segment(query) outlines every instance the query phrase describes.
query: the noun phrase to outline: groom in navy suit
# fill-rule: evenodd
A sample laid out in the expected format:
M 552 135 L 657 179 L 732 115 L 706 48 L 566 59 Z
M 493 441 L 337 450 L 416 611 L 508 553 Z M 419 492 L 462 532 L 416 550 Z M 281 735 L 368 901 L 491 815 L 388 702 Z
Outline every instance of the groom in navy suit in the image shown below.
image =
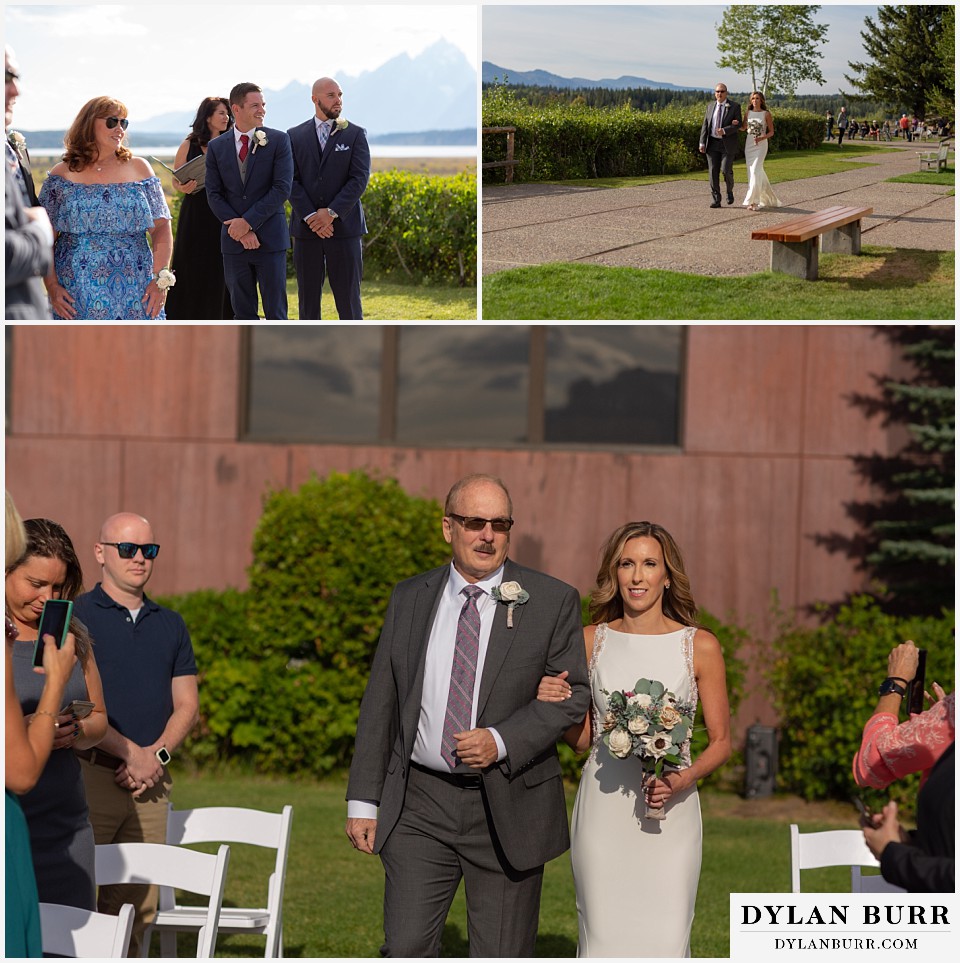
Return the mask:
M 257 288 L 258 283 L 266 320 L 287 320 L 286 271 L 286 252 L 289 247 L 289 234 L 284 213 L 284 204 L 290 193 L 293 173 L 293 162 L 289 138 L 285 132 L 261 126 L 266 111 L 261 88 L 249 82 L 234 86 L 229 98 L 235 124 L 233 132 L 210 141 L 206 157 L 206 188 L 210 208 L 222 223 L 221 240 L 225 281 L 230 294 L 235 320 L 258 320 Z
M 370 177 L 370 153 L 364 129 L 341 118 L 343 92 L 332 78 L 321 78 L 314 83 L 311 98 L 315 106 L 315 115 L 304 123 L 288 130 L 294 158 L 293 186 L 290 197 L 292 208 L 290 225 L 298 284 L 300 319 L 320 320 L 321 292 L 325 276 L 329 276 L 339 320 L 363 320 L 360 290 L 362 275 L 362 238 L 367 232 L 361 198 Z

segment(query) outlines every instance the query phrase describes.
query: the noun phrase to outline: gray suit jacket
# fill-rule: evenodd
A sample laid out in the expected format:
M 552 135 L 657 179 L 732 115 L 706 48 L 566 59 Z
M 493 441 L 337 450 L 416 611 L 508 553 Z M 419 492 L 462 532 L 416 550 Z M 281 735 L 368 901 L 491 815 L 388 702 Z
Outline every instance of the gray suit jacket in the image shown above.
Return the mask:
M 740 104 L 728 99 L 724 121 L 722 143 L 725 153 L 735 157 L 739 147 L 739 133 L 743 124 Z M 716 104 L 714 103 L 708 106 L 701 129 L 699 142 L 701 146 L 709 147 L 711 131 Z M 732 123 L 737 120 L 737 124 Z
M 49 303 L 41 279 L 50 269 L 53 262 L 53 248 L 48 242 L 43 228 L 27 218 L 25 205 L 15 178 L 7 168 L 5 174 L 5 283 L 4 316 L 5 320 L 50 319 Z
M 495 727 L 505 742 L 507 758 L 483 771 L 483 787 L 498 840 L 509 863 L 519 871 L 534 868 L 563 853 L 570 846 L 563 787 L 556 743 L 565 730 L 586 715 L 590 699 L 578 592 L 564 583 L 506 560 L 503 581 L 517 581 L 531 594 L 528 602 L 514 610 L 514 628 L 506 627 L 506 605 L 498 606 L 489 642 L 478 697 L 477 727 Z M 378 801 L 379 807 L 375 852 L 381 849 L 400 816 L 419 719 L 427 643 L 438 603 L 449 574 L 449 565 L 399 583 L 392 594 L 361 709 L 346 798 Z M 535 698 L 541 676 L 566 671 L 574 694 L 563 703 L 540 702 Z

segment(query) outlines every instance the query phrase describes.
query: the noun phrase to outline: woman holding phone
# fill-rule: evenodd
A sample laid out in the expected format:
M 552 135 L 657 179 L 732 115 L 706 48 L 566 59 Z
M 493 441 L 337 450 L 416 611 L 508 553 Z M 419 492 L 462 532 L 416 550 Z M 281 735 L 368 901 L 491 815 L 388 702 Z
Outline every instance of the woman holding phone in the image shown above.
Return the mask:
M 100 678 L 87 632 L 75 618 L 69 625 L 75 640 L 77 659 L 64 689 L 60 709 L 53 720 L 54 731 L 53 750 L 35 787 L 20 798 L 29 829 L 39 900 L 95 910 L 94 846 L 79 762 L 71 749 L 93 747 L 105 736 L 107 721 Z M 82 570 L 70 539 L 60 525 L 44 518 L 25 521 L 26 545 L 18 560 L 6 571 L 5 590 L 7 616 L 18 637 L 13 645 L 13 680 L 27 726 L 46 725 L 53 711 L 41 707 L 45 677 L 34 671 L 34 650 L 44 604 L 51 599 L 73 600 L 82 590 Z M 68 708 L 77 699 L 94 703 L 89 714 Z

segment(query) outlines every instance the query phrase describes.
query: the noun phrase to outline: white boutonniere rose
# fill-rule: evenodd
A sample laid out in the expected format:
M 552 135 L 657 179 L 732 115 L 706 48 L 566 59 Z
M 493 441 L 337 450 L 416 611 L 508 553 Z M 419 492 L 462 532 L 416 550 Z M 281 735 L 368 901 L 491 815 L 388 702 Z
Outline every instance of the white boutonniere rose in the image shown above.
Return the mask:
M 348 128 L 349 123 L 346 119 L 341 117 L 336 119 L 335 124 L 335 130 L 342 131 Z
M 525 604 L 530 598 L 529 593 L 516 581 L 502 582 L 501 585 L 493 588 L 491 595 L 497 601 L 507 605 L 507 628 L 513 628 L 513 611 L 516 606 Z
M 254 139 L 254 145 L 253 150 L 255 153 L 258 148 L 267 146 L 268 140 L 265 130 L 258 130 L 255 132 Z
M 25 149 L 26 143 L 24 136 L 19 132 L 15 130 L 10 130 L 8 133 L 8 141 L 15 150 L 18 151 Z

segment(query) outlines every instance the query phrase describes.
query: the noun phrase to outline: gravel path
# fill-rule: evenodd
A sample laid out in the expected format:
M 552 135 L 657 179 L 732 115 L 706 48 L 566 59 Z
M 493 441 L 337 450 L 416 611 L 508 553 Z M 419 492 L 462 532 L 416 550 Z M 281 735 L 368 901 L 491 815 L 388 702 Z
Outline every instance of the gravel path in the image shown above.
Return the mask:
M 851 145 L 849 160 L 869 161 L 871 166 L 773 185 L 784 207 L 752 213 L 741 206 L 746 184 L 735 184 L 735 205 L 713 210 L 706 173 L 701 180 L 681 180 L 640 187 L 614 189 L 531 184 L 490 186 L 482 188 L 482 273 L 486 274 L 510 268 L 558 261 L 672 270 L 719 276 L 745 275 L 769 269 L 769 242 L 751 241 L 750 232 L 793 216 L 841 204 L 873 207 L 874 213 L 863 221 L 863 244 L 934 250 L 955 250 L 955 200 L 944 186 L 884 183 L 890 176 L 917 171 L 919 144 L 908 144 L 891 153 L 862 155 Z

